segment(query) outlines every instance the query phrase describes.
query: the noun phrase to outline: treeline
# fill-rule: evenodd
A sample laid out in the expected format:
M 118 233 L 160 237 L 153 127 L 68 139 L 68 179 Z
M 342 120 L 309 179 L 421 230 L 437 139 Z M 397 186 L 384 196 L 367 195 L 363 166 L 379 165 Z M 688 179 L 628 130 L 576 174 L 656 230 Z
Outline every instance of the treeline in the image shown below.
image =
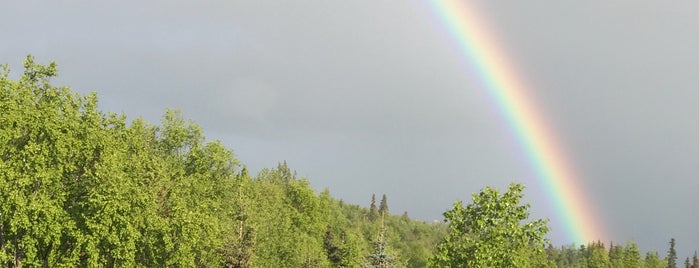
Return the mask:
M 636 243 L 632 241 L 627 241 L 624 245 L 611 243 L 607 248 L 604 243 L 598 241 L 592 244 L 577 246 L 573 245 L 563 246 L 559 248 L 549 245 L 546 250 L 549 260 L 552 260 L 556 267 L 611 267 L 618 268 L 632 267 L 655 268 L 677 268 L 681 267 L 690 268 L 699 268 L 699 258 L 695 252 L 692 258 L 688 257 L 679 262 L 675 247 L 675 239 L 670 239 L 669 248 L 666 255 L 661 258 L 657 251 L 650 251 L 643 254 L 639 249 Z
M 194 267 L 359 267 L 365 265 L 373 249 L 372 243 L 380 233 L 381 218 L 376 211 L 345 203 L 331 197 L 327 190 L 317 195 L 306 179 L 298 178 L 285 163 L 251 176 L 230 151 L 217 141 L 207 142 L 199 126 L 183 119 L 177 111 L 166 111 L 159 126 L 138 119 L 128 122 L 125 116 L 100 111 L 95 93 L 82 96 L 65 87 L 55 87 L 49 82 L 57 73 L 56 64 L 38 65 L 30 55 L 24 62 L 25 72 L 18 80 L 9 79 L 9 69 L 5 65 L 0 73 L 0 225 L 0 266 L 53 267 L 97 266 L 116 267 L 158 267 L 173 266 Z M 382 204 L 389 253 L 396 257 L 396 262 L 412 267 L 424 266 L 445 229 L 443 225 L 433 225 L 389 214 L 385 195 Z
M 52 86 L 49 80 L 57 75 L 56 64 L 40 65 L 29 55 L 24 62 L 25 72 L 16 80 L 10 79 L 7 65 L 0 68 L 0 266 L 15 267 L 315 267 L 677 267 L 673 240 L 668 255 L 661 260 L 657 252 L 641 254 L 634 242 L 606 247 L 600 242 L 584 246 L 546 247 L 546 220 L 529 221 L 528 205 L 521 205 L 523 185 L 513 184 L 503 195 L 491 187 L 473 196 L 473 203 L 464 206 L 460 201 L 444 214 L 447 224 L 434 224 L 411 220 L 406 213 L 395 215 L 390 213 L 387 197 L 383 194 L 379 206 L 372 195 L 368 208 L 334 199 L 327 190 L 317 193 L 305 178 L 299 178 L 285 162 L 252 176 L 230 150 L 217 141 L 206 141 L 198 124 L 183 119 L 179 111 L 167 110 L 158 126 L 139 119 L 128 121 L 124 115 L 100 111 L 96 94 L 82 96 L 65 87 Z M 696 256 L 686 259 L 686 267 L 699 268 Z

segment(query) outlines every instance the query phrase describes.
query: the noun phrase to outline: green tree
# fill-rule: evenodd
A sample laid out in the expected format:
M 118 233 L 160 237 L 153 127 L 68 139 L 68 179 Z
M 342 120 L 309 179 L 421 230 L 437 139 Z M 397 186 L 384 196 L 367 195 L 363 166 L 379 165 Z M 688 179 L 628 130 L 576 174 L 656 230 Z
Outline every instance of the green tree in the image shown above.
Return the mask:
M 178 110 L 166 110 L 159 125 L 153 125 L 139 118 L 127 122 L 126 116 L 99 111 L 97 94 L 78 95 L 66 87 L 53 87 L 49 81 L 57 75 L 56 64 L 40 65 L 30 56 L 24 61 L 25 71 L 17 80 L 9 79 L 9 68 L 0 65 L 0 267 L 278 267 L 359 267 L 378 240 L 384 242 L 382 248 L 397 249 L 376 256 L 395 256 L 394 261 L 412 267 L 424 267 L 438 240 L 446 234 L 446 226 L 410 220 L 406 213 L 403 217 L 386 215 L 383 238 L 373 240 L 379 227 L 367 218 L 368 212 L 379 218 L 374 197 L 371 210 L 332 198 L 327 190 L 317 195 L 306 179 L 298 179 L 285 162 L 272 169 L 264 169 L 253 179 L 230 151 L 217 141 L 207 142 L 199 126 L 183 118 Z M 388 212 L 384 194 L 382 211 Z
M 336 238 L 335 233 L 332 227 L 328 225 L 328 228 L 324 236 L 323 241 L 323 246 L 328 256 L 328 260 L 332 263 L 334 267 L 342 267 L 342 263 L 344 258 L 344 254 L 343 250 L 340 239 Z
M 42 65 L 34 62 L 34 58 L 30 55 L 24 61 L 24 74 L 16 81 L 9 79 L 9 68 L 3 66 L 0 74 L 0 146 L 0 266 L 70 266 L 76 263 L 80 255 L 81 237 L 78 224 L 71 214 L 74 188 L 67 189 L 73 172 L 78 164 L 75 160 L 80 154 L 70 147 L 79 144 L 79 140 L 73 133 L 79 130 L 81 122 L 80 118 L 81 110 L 84 106 L 82 99 L 70 93 L 68 87 L 57 88 L 50 85 L 50 79 L 57 75 L 56 63 Z
M 374 221 L 378 218 L 379 214 L 376 204 L 376 201 L 375 194 L 372 194 L 369 211 L 368 217 L 370 221 Z
M 675 239 L 673 238 L 671 238 L 670 243 L 669 241 L 670 246 L 667 257 L 667 267 L 670 268 L 677 268 L 677 263 L 676 265 L 677 257 L 675 247 Z
M 696 251 L 695 250 L 692 260 L 692 266 L 690 267 L 695 268 L 699 268 L 699 258 Z
M 387 198 L 386 194 L 383 194 L 382 197 L 379 208 L 379 215 L 388 215 L 388 209 Z
M 636 243 L 632 241 L 627 241 L 627 242 L 624 248 L 623 258 L 624 262 L 624 267 L 631 268 L 639 268 L 642 266 L 641 259 L 641 254 Z
M 437 247 L 437 254 L 430 259 L 429 266 L 434 267 L 540 267 L 549 265 L 545 250 L 545 241 L 544 237 L 548 230 L 545 219 L 525 222 L 529 216 L 529 204 L 520 205 L 524 185 L 512 183 L 506 192 L 502 195 L 495 189 L 487 187 L 481 192 L 473 195 L 473 203 L 464 208 L 461 202 L 455 202 L 453 209 L 444 213 L 445 221 L 449 223 L 449 233 Z
M 371 268 L 391 268 L 395 267 L 395 257 L 388 253 L 388 243 L 386 240 L 386 229 L 384 223 L 384 218 L 382 213 L 382 218 L 381 227 L 377 239 L 372 241 L 373 249 L 372 253 L 367 256 L 368 262 L 364 267 Z M 385 194 L 384 197 L 385 200 Z
M 621 245 L 617 244 L 610 243 L 609 255 L 610 261 L 612 267 L 623 267 L 624 265 L 624 249 Z
M 589 256 L 588 265 L 587 267 L 603 268 L 610 267 L 611 263 L 610 262 L 609 256 L 606 249 L 604 245 L 600 240 L 595 243 L 590 244 L 587 248 L 588 251 L 590 251 Z
M 646 253 L 646 254 L 643 267 L 646 268 L 665 268 L 667 267 L 667 263 L 666 263 L 662 261 L 664 260 L 660 259 L 659 254 L 655 251 L 650 251 Z

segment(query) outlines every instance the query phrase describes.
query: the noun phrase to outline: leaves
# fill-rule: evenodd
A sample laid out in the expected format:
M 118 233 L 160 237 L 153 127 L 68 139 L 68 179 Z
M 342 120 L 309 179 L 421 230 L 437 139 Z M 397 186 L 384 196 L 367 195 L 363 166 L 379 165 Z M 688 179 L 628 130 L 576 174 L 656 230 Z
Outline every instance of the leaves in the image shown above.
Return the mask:
M 527 267 L 548 265 L 544 251 L 545 235 L 548 230 L 545 220 L 537 220 L 525 223 L 529 215 L 528 211 L 529 205 L 520 205 L 524 186 L 519 184 L 511 184 L 507 192 L 501 195 L 498 190 L 487 187 L 481 192 L 473 195 L 473 203 L 464 207 L 461 202 L 454 203 L 453 209 L 444 213 L 445 221 L 449 223 L 449 234 L 438 246 L 438 253 L 430 259 L 430 266 L 437 267 Z

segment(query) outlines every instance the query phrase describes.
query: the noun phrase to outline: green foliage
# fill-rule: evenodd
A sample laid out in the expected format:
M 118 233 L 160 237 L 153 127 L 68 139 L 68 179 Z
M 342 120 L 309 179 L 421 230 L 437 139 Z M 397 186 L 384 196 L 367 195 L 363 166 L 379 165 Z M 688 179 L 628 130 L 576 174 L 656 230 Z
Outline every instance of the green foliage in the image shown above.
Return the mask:
M 677 259 L 672 238 L 667 259 L 659 259 L 657 252 L 648 252 L 642 262 L 637 244 L 611 245 L 608 252 L 600 241 L 584 246 L 544 247 L 547 226 L 544 220 L 527 221 L 529 205 L 520 205 L 523 186 L 515 183 L 503 195 L 491 187 L 473 196 L 473 203 L 465 207 L 459 202 L 444 214 L 449 226 L 411 220 L 407 215 L 389 215 L 386 194 L 377 208 L 374 194 L 369 208 L 348 204 L 331 197 L 327 190 L 316 193 L 307 179 L 298 177 L 285 162 L 251 177 L 231 151 L 217 141 L 206 141 L 202 129 L 175 110 L 166 110 L 159 125 L 152 125 L 140 119 L 127 121 L 126 116 L 99 111 L 96 94 L 79 95 L 64 87 L 54 87 L 50 82 L 57 74 L 57 64 L 40 65 L 29 55 L 24 62 L 25 72 L 16 80 L 9 79 L 9 67 L 0 65 L 0 234 L 0 266 L 20 267 L 360 267 L 364 264 L 405 267 L 585 267 L 672 267 Z M 696 253 L 689 266 L 696 268 L 699 264 Z
M 385 229 L 383 226 L 378 236 L 372 243 L 373 249 L 371 253 L 367 255 L 367 262 L 364 267 L 379 268 L 391 268 L 395 267 L 395 257 L 388 252 L 388 243 L 385 239 Z
M 671 238 L 670 243 L 669 241 L 670 246 L 667 257 L 666 256 L 667 262 L 667 267 L 670 268 L 677 268 L 677 264 L 676 263 L 677 257 L 675 247 L 675 239 L 673 238 Z
M 522 196 L 523 185 L 513 183 L 504 194 L 500 195 L 498 190 L 487 187 L 480 193 L 473 195 L 473 203 L 464 208 L 461 202 L 455 202 L 453 209 L 444 213 L 445 219 L 449 224 L 449 232 L 447 236 L 438 246 L 438 252 L 430 261 L 430 266 L 435 267 L 541 267 L 549 264 L 544 251 L 545 243 L 544 237 L 548 230 L 545 220 L 539 220 L 523 223 L 529 216 L 528 209 L 530 205 L 519 205 Z
M 627 241 L 626 246 L 625 244 L 623 256 L 624 267 L 631 268 L 641 268 L 642 266 L 641 257 L 640 252 L 636 243 L 631 241 Z
M 599 241 L 591 244 L 586 247 L 588 252 L 587 257 L 588 255 L 587 267 L 604 268 L 608 267 L 612 267 L 610 257 L 603 243 Z M 615 267 L 621 267 L 620 265 Z
M 379 215 L 384 215 L 389 213 L 388 208 L 387 198 L 385 194 L 382 195 L 382 200 L 381 200 L 378 212 L 379 212 Z
M 376 201 L 375 194 L 372 194 L 368 217 L 370 221 L 374 221 L 378 218 L 380 214 L 379 213 L 376 205 Z
M 660 260 L 658 253 L 655 251 L 650 251 L 648 252 L 647 252 L 645 257 L 643 267 L 646 268 L 666 268 L 668 264 L 661 259 Z
M 9 71 L 5 67 L 0 82 L 0 140 L 0 194 L 3 201 L 0 205 L 0 263 L 6 266 L 48 266 L 52 267 L 97 266 L 215 266 L 224 262 L 217 250 L 223 247 L 224 241 L 233 231 L 232 195 L 235 191 L 235 171 L 238 164 L 232 153 L 217 142 L 205 143 L 199 126 L 182 120 L 179 112 L 169 111 L 165 114 L 162 127 L 151 126 L 138 119 L 128 125 L 124 115 L 106 114 L 98 110 L 96 94 L 79 96 L 66 87 L 53 87 L 49 82 L 57 73 L 55 64 L 39 65 L 29 55 L 24 63 L 25 71 L 18 81 L 8 79 Z

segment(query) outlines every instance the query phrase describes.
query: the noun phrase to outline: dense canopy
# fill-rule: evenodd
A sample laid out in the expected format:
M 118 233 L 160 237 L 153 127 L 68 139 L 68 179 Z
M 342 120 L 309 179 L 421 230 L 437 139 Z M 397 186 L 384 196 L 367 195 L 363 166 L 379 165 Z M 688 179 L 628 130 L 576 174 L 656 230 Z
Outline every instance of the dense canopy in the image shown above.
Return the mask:
M 658 252 L 641 253 L 635 243 L 613 244 L 607 249 L 601 241 L 579 246 L 546 247 L 546 220 L 529 220 L 529 204 L 520 204 L 524 185 L 514 184 L 502 195 L 495 189 L 486 187 L 481 193 L 473 195 L 473 203 L 464 207 L 460 201 L 445 213 L 446 224 L 412 221 L 405 212 L 400 215 L 390 215 L 388 197 L 383 194 L 379 206 L 373 194 L 369 208 L 348 204 L 331 196 L 328 190 L 317 193 L 305 178 L 299 178 L 285 162 L 252 176 L 230 150 L 217 141 L 207 141 L 199 125 L 184 119 L 177 110 L 167 110 L 158 126 L 138 118 L 128 121 L 125 115 L 100 111 L 96 94 L 78 95 L 67 87 L 54 87 L 49 80 L 57 75 L 57 64 L 41 65 L 28 56 L 24 62 L 25 72 L 14 81 L 5 65 L 0 72 L 0 238 L 0 265 L 14 267 L 166 267 L 426 267 L 466 267 L 470 266 L 493 267 L 663 267 L 676 261 L 673 238 L 667 259 L 660 259 Z M 685 261 L 688 267 L 699 267 L 697 255 Z M 366 185 L 367 197 L 371 192 L 371 185 Z

